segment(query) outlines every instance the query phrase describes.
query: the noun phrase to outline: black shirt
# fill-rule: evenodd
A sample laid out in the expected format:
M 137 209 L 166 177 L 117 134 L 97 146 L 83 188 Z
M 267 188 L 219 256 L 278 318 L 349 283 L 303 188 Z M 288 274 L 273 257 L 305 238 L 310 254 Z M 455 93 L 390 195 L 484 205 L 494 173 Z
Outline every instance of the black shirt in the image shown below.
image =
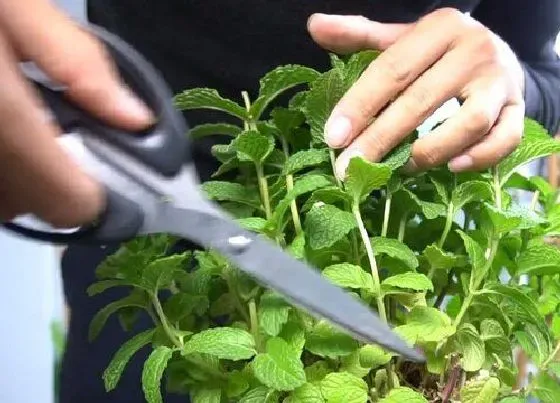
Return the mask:
M 509 44 L 523 64 L 526 74 L 526 114 L 544 124 L 552 134 L 556 132 L 560 118 L 560 61 L 554 50 L 555 39 L 560 29 L 560 2 L 553 0 L 530 1 L 524 0 L 210 0 L 89 0 L 89 17 L 91 21 L 106 27 L 132 44 L 158 68 L 175 92 L 200 86 L 218 89 L 224 96 L 239 100 L 243 89 L 254 95 L 258 88 L 258 79 L 268 71 L 281 64 L 298 63 L 326 70 L 329 62 L 326 52 L 312 41 L 305 28 L 308 16 L 316 12 L 363 15 L 384 22 L 411 22 L 436 8 L 450 6 L 470 13 Z M 101 308 L 121 296 L 119 289 L 91 298 L 84 291 L 94 280 L 94 270 L 101 260 L 115 249 L 113 244 L 108 249 L 72 247 L 65 254 L 62 265 L 65 294 L 72 313 L 67 350 L 62 374 L 61 403 L 143 402 L 140 382 L 142 363 L 147 353 L 146 348 L 129 364 L 116 391 L 106 394 L 103 389 L 102 372 L 119 346 L 131 336 L 122 331 L 116 317 L 112 317 L 96 342 L 87 342 L 87 329 L 94 314 Z M 204 179 L 214 166 L 206 143 L 198 142 L 196 161 Z M 190 111 L 185 114 L 192 125 L 212 120 L 213 116 L 207 112 Z M 149 325 L 149 318 L 144 318 L 138 323 L 137 331 Z M 183 398 L 168 397 L 166 403 L 185 402 Z

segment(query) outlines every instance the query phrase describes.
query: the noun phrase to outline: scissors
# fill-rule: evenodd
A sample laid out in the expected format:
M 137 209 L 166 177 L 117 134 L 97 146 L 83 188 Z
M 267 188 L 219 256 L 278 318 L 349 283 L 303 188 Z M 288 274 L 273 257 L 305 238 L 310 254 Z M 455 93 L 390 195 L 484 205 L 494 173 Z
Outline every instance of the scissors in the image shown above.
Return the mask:
M 423 355 L 411 347 L 402 339 L 368 307 L 322 276 L 319 271 L 294 257 L 267 239 L 241 227 L 217 204 L 207 199 L 200 190 L 200 183 L 191 153 L 191 143 L 187 134 L 189 127 L 182 114 L 174 107 L 172 93 L 156 69 L 128 44 L 117 36 L 91 23 L 85 27 L 104 44 L 113 58 L 123 79 L 152 109 L 158 117 L 155 125 L 140 133 L 130 133 L 108 126 L 74 105 L 64 97 L 64 90 L 45 79 L 26 74 L 39 91 L 66 136 L 71 136 L 79 146 L 71 150 L 86 171 L 105 186 L 106 206 L 103 213 L 95 222 L 70 231 L 54 231 L 31 228 L 13 221 L 2 224 L 5 228 L 25 237 L 56 244 L 101 244 L 127 241 L 141 235 L 164 233 L 180 237 L 206 248 L 216 250 L 242 270 L 265 286 L 278 292 L 292 303 L 304 309 L 317 318 L 326 319 L 363 342 L 378 344 L 413 361 L 424 361 Z

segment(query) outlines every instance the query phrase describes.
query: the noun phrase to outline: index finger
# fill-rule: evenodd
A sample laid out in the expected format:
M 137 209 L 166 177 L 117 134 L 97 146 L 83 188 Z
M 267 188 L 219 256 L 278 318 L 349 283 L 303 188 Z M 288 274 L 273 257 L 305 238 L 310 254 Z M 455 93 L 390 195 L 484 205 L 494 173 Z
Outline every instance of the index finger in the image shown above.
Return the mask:
M 437 35 L 439 28 L 427 23 L 419 23 L 374 60 L 340 100 L 333 110 L 326 126 L 326 136 L 325 140 L 330 147 L 335 148 L 345 147 L 365 129 L 376 115 L 392 100 L 447 51 L 452 40 L 448 35 Z M 381 29 L 376 25 L 372 25 L 372 29 Z M 369 34 L 376 35 L 376 31 Z

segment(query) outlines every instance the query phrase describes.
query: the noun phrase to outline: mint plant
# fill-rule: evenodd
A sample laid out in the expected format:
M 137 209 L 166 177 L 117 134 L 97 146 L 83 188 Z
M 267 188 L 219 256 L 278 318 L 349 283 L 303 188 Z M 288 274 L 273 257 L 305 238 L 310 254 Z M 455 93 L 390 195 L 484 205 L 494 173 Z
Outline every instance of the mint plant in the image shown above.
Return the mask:
M 172 255 L 169 251 L 177 240 L 169 236 L 141 237 L 125 244 L 97 268 L 98 281 L 87 290 L 92 297 L 112 287 L 126 287 L 131 293 L 103 308 L 91 321 L 90 338 L 95 339 L 110 316 L 116 314 L 127 330 L 141 313 L 152 317 L 153 328 L 134 335 L 116 352 L 103 375 L 107 392 L 116 388 L 130 358 L 143 346 L 152 346 L 141 377 L 147 403 L 162 402 L 161 384 L 169 391 L 189 395 L 194 403 L 243 402 L 323 403 L 408 402 L 519 403 L 532 396 L 543 402 L 560 402 L 560 251 L 548 241 L 560 234 L 559 193 L 540 177 L 524 177 L 515 171 L 528 162 L 560 151 L 560 145 L 539 125 L 527 118 L 523 141 L 515 152 L 487 172 L 453 174 L 445 167 L 406 177 L 400 169 L 409 158 L 416 132 L 378 164 L 353 157 L 344 180 L 335 177 L 332 166 L 337 153 L 323 142 L 323 127 L 334 105 L 378 54 L 369 50 L 345 57 L 331 55 L 332 67 L 324 73 L 298 64 L 278 67 L 264 76 L 254 100 L 245 91 L 239 101 L 224 98 L 214 89 L 194 88 L 175 96 L 178 109 L 214 109 L 236 119 L 237 123 L 207 123 L 192 128 L 190 136 L 222 135 L 226 140 L 211 149 L 221 166 L 201 188 L 245 227 L 269 239 L 322 272 L 326 278 L 372 306 L 407 342 L 421 347 L 427 356 L 427 364 L 414 364 L 375 345 L 362 344 L 327 321 L 317 320 L 244 274 L 213 250 L 194 250 Z M 523 350 L 539 369 L 526 386 L 517 384 L 514 351 Z M 518 191 L 532 193 L 531 206 L 524 206 L 515 198 Z M 288 103 L 278 101 L 281 94 L 290 96 Z

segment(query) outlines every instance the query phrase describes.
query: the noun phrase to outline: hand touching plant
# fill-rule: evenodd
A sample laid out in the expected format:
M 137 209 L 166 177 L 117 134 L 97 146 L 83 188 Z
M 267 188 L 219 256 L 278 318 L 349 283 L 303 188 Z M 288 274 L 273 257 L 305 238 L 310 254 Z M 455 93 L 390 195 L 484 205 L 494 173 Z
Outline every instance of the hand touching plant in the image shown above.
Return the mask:
M 326 49 L 339 53 L 346 53 L 367 49 L 384 51 L 367 69 L 336 105 L 326 125 L 326 141 L 332 148 L 346 148 L 337 161 L 337 173 L 342 176 L 351 156 L 360 155 L 373 162 L 378 162 L 446 101 L 456 97 L 463 103 L 460 111 L 424 138 L 418 140 L 413 146 L 412 157 L 407 167 L 411 171 L 424 170 L 448 162 L 451 171 L 477 170 L 493 166 L 512 152 L 519 143 L 523 131 L 524 105 L 523 93 L 524 81 L 523 71 L 515 55 L 500 38 L 472 18 L 454 9 L 440 9 L 411 24 L 384 24 L 356 16 L 313 15 L 309 21 L 308 28 L 315 41 Z
M 47 1 L 41 0 L 26 1 L 0 0 L 0 124 L 0 221 L 10 219 L 15 215 L 30 212 L 55 225 L 72 226 L 93 219 L 102 207 L 103 199 L 99 186 L 77 167 L 56 143 L 55 139 L 60 129 L 45 120 L 40 102 L 18 68 L 19 60 L 34 62 L 54 80 L 68 87 L 68 93 L 74 100 L 97 116 L 132 129 L 143 127 L 150 119 L 149 112 L 120 83 L 101 46 Z

